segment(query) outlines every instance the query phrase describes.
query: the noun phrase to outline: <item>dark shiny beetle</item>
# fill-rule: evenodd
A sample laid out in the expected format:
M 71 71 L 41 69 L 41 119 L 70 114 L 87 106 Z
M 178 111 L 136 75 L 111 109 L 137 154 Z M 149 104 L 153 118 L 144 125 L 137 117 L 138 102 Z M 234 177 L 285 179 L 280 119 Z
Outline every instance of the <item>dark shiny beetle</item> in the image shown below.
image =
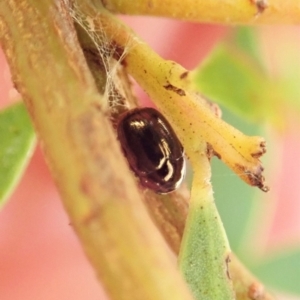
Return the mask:
M 121 116 L 117 128 L 117 132 L 122 148 L 131 168 L 139 178 L 143 186 L 151 189 L 158 193 L 164 194 L 175 190 L 181 183 L 185 173 L 185 161 L 183 148 L 171 126 L 164 116 L 156 110 L 152 108 L 138 108 L 130 111 Z

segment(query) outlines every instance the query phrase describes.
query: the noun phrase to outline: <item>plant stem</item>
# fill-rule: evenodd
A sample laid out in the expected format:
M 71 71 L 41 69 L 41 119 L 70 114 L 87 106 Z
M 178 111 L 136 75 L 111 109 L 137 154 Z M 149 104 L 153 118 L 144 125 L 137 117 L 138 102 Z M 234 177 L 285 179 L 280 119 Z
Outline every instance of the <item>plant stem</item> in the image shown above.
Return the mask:
M 106 100 L 100 97 L 77 40 L 72 21 L 64 1 L 36 0 L 0 0 L 0 39 L 11 68 L 14 83 L 23 97 L 41 141 L 44 151 L 71 222 L 81 241 L 87 255 L 94 267 L 97 275 L 104 285 L 111 299 L 138 300 L 192 299 L 191 295 L 172 260 L 172 256 L 145 209 L 134 181 L 121 152 L 114 133 L 102 107 Z
M 161 232 L 163 236 L 174 253 L 178 255 L 180 247 L 182 236 L 184 231 L 186 218 L 188 210 L 190 194 L 186 187 L 183 184 L 179 189 L 171 193 L 165 195 L 161 195 L 157 194 L 150 190 L 146 190 L 144 194 L 144 202 L 147 207 L 152 218 L 155 222 Z
M 236 24 L 300 24 L 300 6 L 298 1 L 266 0 L 210 0 L 202 1 L 188 0 L 184 1 L 178 0 L 164 0 L 163 2 L 159 0 L 138 0 L 134 1 L 122 0 L 105 0 L 103 3 L 107 9 L 115 13 L 134 15 L 146 15 L 173 18 L 187 21 L 211 23 Z

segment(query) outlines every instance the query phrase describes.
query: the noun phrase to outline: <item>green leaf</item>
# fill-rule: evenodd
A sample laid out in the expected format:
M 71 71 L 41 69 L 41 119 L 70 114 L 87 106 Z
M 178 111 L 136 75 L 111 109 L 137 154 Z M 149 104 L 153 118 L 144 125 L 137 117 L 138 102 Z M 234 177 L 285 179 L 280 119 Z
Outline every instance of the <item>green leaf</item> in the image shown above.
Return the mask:
M 273 37 L 276 33 L 275 29 L 271 38 L 274 43 L 270 43 L 270 34 L 262 33 L 258 36 L 256 29 L 245 27 L 240 27 L 233 31 L 232 35 L 228 37 L 213 50 L 207 58 L 194 72 L 194 84 L 199 91 L 211 100 L 223 105 L 233 112 L 241 116 L 250 120 L 268 121 L 278 128 L 282 129 L 288 120 L 291 114 L 300 110 L 299 91 L 299 77 L 300 73 L 299 68 L 299 46 L 298 33 L 287 29 L 283 34 L 281 29 L 275 43 Z M 264 55 L 258 51 L 264 48 Z
M 252 270 L 265 284 L 278 290 L 296 294 L 300 296 L 300 248 L 292 250 L 283 252 L 277 254 L 272 257 L 265 257 L 261 262 L 261 264 L 256 267 Z
M 255 60 L 255 64 L 259 63 L 260 65 L 261 63 L 261 59 L 258 47 L 258 45 L 257 30 L 253 29 L 253 27 L 249 27 L 243 26 L 245 27 L 240 27 L 236 30 L 234 31 L 232 36 L 228 39 L 232 42 L 231 43 L 235 44 L 237 48 L 244 52 L 250 57 Z
M 254 50 L 249 48 L 247 53 L 244 48 L 251 43 L 245 44 L 243 49 L 240 45 L 243 41 L 239 39 L 239 43 L 222 43 L 212 51 L 210 55 L 203 63 L 198 70 L 195 71 L 195 82 L 198 89 L 206 96 L 212 100 L 222 104 L 234 112 L 250 119 L 263 118 L 265 109 L 264 102 L 266 90 L 269 85 L 269 80 L 262 68 L 258 60 L 252 56 Z
M 17 184 L 32 154 L 35 144 L 35 134 L 25 107 L 24 107 L 23 103 L 18 103 L 0 111 L 0 191 L 0 207 L 2 207 L 6 200 L 10 195 Z
M 210 184 L 205 184 L 203 179 L 207 174 L 206 172 L 202 173 L 202 168 L 205 169 L 209 168 L 209 163 L 205 155 L 198 159 L 198 165 L 193 164 L 194 168 L 194 174 L 189 207 L 189 211 L 183 236 L 181 246 L 179 257 L 179 268 L 183 275 L 191 290 L 195 300 L 231 300 L 235 299 L 231 281 L 227 271 L 227 266 L 230 250 L 227 237 L 214 202 L 212 189 Z

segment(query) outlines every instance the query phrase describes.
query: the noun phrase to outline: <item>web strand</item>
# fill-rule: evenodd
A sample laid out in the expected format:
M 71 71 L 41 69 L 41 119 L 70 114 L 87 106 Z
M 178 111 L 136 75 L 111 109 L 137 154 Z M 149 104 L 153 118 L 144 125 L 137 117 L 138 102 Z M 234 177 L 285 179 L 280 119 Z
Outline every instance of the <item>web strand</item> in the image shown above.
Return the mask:
M 122 62 L 128 52 L 134 46 L 134 41 L 129 39 L 120 53 L 120 50 L 114 41 L 114 36 L 110 36 L 108 37 L 100 20 L 100 14 L 95 17 L 86 16 L 80 11 L 75 1 L 72 8 L 70 8 L 70 14 L 75 22 L 85 31 L 93 43 L 97 54 L 101 59 L 106 75 L 106 79 L 103 97 L 104 101 L 102 105 L 105 111 L 109 111 L 111 115 L 114 115 L 117 111 L 128 110 L 128 105 L 124 94 L 119 90 L 122 90 L 121 84 L 118 73 L 122 67 Z

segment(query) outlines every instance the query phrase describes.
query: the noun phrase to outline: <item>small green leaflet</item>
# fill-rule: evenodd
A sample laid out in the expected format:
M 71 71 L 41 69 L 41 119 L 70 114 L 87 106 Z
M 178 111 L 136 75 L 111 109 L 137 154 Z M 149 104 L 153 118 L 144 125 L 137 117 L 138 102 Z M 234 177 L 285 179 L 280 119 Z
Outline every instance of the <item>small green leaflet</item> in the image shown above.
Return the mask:
M 0 208 L 2 207 L 9 196 L 10 196 L 22 175 L 26 166 L 32 155 L 36 143 L 35 134 L 32 125 L 25 107 L 22 103 L 17 103 L 1 111 L 0 112 Z
M 230 251 L 227 242 L 226 235 L 224 231 L 217 211 L 213 199 L 204 199 L 205 195 L 199 191 L 199 199 L 191 201 L 200 203 L 193 203 L 189 208 L 189 212 L 183 237 L 181 247 L 179 258 L 179 268 L 182 274 L 189 286 L 195 299 L 196 300 L 234 300 L 234 294 L 232 286 L 226 272 L 226 262 Z

